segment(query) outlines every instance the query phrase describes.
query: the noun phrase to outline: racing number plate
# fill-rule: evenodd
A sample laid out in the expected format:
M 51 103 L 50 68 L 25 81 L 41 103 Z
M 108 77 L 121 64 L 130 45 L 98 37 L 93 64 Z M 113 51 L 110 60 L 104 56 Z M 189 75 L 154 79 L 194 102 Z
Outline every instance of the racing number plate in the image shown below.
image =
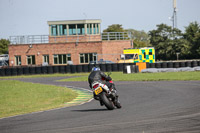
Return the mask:
M 95 94 L 97 95 L 103 91 L 101 87 L 100 87 L 96 89 L 95 90 Z

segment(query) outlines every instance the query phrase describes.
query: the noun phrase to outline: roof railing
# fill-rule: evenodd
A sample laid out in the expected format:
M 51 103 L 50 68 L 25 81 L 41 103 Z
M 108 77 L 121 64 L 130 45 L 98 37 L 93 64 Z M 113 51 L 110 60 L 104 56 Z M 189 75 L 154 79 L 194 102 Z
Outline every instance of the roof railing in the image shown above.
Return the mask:
M 20 44 L 37 44 L 52 43 L 69 42 L 82 42 L 91 41 L 95 41 L 99 40 L 100 41 L 105 40 L 103 41 L 118 40 L 130 40 L 131 38 L 131 33 L 127 32 L 103 32 L 105 33 L 101 33 L 101 35 L 75 35 L 71 36 L 67 35 L 63 36 L 58 36 L 40 35 L 36 35 L 18 36 L 10 36 L 9 41 L 10 39 L 11 45 Z M 96 37 L 99 36 L 99 38 Z

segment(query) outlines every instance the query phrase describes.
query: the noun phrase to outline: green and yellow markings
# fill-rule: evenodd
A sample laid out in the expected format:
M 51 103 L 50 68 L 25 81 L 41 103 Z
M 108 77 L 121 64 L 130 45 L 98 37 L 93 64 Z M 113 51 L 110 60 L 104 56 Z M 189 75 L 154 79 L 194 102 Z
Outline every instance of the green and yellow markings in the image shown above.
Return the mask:
M 91 92 L 84 90 L 72 90 L 74 91 L 79 94 L 78 95 L 74 100 L 73 100 L 64 104 L 66 104 L 66 106 L 70 106 L 79 105 L 84 103 L 87 102 L 93 98 L 93 96 Z

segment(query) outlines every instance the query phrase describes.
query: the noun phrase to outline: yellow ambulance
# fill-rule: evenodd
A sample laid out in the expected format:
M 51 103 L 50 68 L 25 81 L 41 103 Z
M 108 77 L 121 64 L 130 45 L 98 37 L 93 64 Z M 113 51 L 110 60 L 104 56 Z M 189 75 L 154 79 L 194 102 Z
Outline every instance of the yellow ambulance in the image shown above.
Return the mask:
M 125 49 L 123 51 L 123 55 L 122 53 L 121 58 L 118 63 L 133 63 L 144 62 L 155 63 L 155 51 L 154 47 L 143 47 L 145 48 L 133 49 L 135 48 Z

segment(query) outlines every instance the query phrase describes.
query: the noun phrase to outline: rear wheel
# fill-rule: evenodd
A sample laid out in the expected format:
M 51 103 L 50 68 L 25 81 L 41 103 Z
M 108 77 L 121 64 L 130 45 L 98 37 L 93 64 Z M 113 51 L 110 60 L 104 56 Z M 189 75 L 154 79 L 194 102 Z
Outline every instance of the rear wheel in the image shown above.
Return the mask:
M 100 96 L 100 98 L 104 104 L 107 108 L 109 110 L 113 110 L 114 109 L 114 105 L 112 101 L 111 101 L 106 97 L 106 93 L 104 92 L 102 92 Z

